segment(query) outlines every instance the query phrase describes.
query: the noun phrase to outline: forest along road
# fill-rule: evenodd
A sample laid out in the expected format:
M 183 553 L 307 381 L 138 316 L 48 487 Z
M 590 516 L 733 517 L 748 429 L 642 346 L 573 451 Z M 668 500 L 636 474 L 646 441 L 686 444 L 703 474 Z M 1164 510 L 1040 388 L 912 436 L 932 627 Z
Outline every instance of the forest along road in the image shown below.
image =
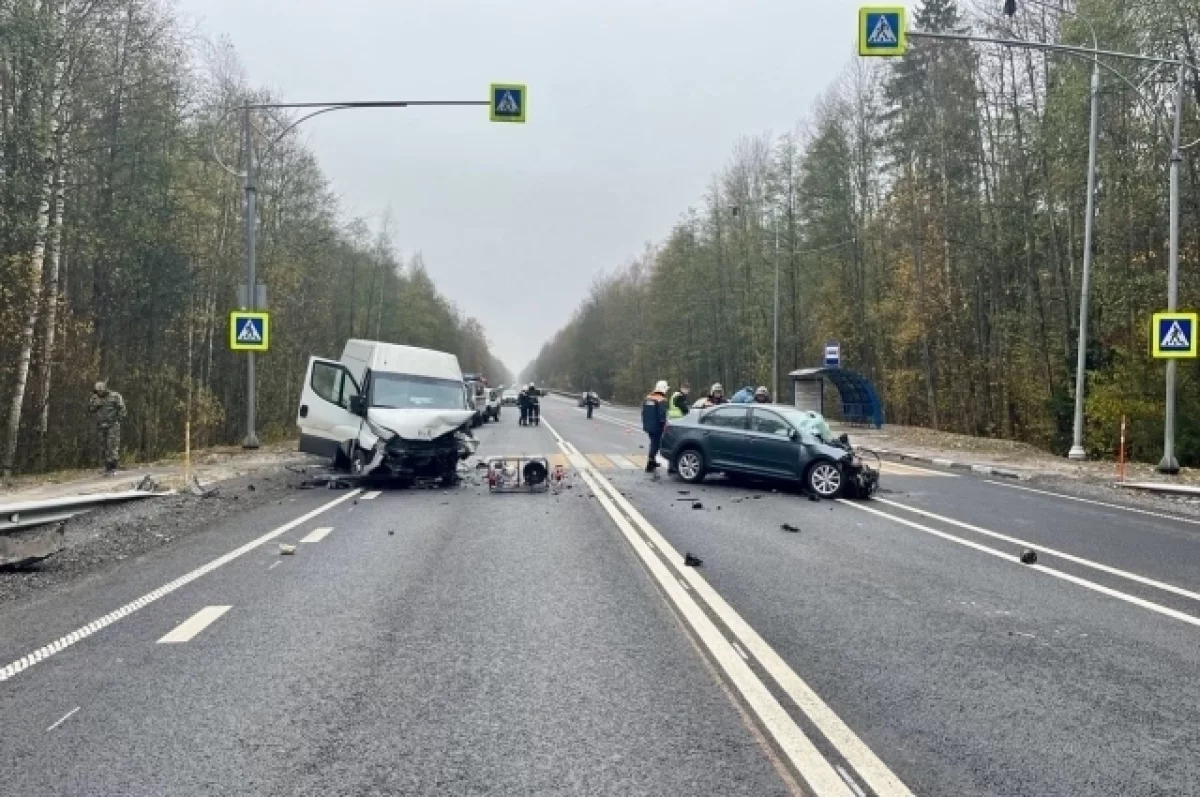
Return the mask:
M 603 408 L 591 422 L 571 401 L 546 399 L 541 428 L 518 428 L 514 412 L 478 430 L 481 455 L 545 454 L 566 473 L 562 490 L 550 495 L 489 495 L 474 474 L 456 490 L 312 491 L 220 521 L 119 571 L 0 608 L 0 757 L 6 792 L 24 795 L 471 793 L 953 795 L 1188 793 L 1200 779 L 1197 557 L 1200 525 L 919 468 L 888 470 L 878 501 L 813 503 L 790 491 L 651 479 L 642 472 L 645 440 L 631 414 Z M 1037 565 L 1016 560 L 1025 546 L 1039 548 Z M 689 551 L 704 560 L 699 568 L 682 565 Z

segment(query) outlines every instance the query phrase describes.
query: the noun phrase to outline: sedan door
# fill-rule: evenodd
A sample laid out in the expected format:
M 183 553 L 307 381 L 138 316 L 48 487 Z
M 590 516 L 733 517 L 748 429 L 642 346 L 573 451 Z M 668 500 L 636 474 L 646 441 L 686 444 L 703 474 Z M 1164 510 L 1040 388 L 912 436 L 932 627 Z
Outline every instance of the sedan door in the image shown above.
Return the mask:
M 338 460 L 341 443 L 356 439 L 362 419 L 350 412 L 350 399 L 359 395 L 359 386 L 341 362 L 312 357 L 309 362 L 297 418 L 301 434 L 299 447 L 300 451 Z
M 749 448 L 751 457 L 755 467 L 759 472 L 783 478 L 798 479 L 802 477 L 800 470 L 801 448 L 796 430 L 779 414 L 769 409 L 755 407 L 752 412 L 749 433 L 753 441 Z
M 717 471 L 732 470 L 750 470 L 752 466 L 748 459 L 748 432 L 749 406 L 723 406 L 706 412 L 699 420 L 698 430 L 712 469 Z

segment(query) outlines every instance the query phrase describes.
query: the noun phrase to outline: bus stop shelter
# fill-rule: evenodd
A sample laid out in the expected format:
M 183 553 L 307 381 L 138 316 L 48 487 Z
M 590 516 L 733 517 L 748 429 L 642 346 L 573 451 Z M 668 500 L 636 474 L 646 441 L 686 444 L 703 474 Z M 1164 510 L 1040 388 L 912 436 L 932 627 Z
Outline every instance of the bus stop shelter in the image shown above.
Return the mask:
M 882 406 L 877 393 L 870 381 L 862 374 L 840 367 L 816 367 L 796 370 L 789 374 L 794 390 L 794 404 L 798 409 L 814 411 L 825 416 L 824 385 L 827 379 L 837 390 L 840 398 L 842 419 L 846 423 L 868 425 L 881 428 L 884 422 Z

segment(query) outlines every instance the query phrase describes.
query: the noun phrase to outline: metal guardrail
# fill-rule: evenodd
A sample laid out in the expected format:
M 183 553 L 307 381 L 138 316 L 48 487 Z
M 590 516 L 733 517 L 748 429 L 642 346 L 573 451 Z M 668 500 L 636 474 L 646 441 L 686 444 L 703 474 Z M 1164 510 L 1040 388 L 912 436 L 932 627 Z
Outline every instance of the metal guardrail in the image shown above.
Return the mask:
M 62 521 L 105 504 L 169 495 L 171 492 L 154 492 L 136 489 L 117 492 L 99 493 L 73 496 L 35 501 L 27 501 L 4 504 L 0 504 L 0 535 L 11 532 Z

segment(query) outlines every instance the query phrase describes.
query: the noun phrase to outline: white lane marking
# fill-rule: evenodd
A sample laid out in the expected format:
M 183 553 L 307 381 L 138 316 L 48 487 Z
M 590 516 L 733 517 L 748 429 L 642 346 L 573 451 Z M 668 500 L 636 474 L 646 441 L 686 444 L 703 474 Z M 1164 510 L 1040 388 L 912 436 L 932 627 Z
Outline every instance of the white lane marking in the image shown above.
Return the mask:
M 966 529 L 973 532 L 1049 554 L 1071 562 L 1164 591 L 1194 600 L 1200 601 L 1200 593 L 1149 578 L 1019 538 L 986 529 L 888 499 L 875 498 L 874 501 Z
M 881 466 L 885 471 L 892 470 L 894 475 L 902 475 L 906 473 L 925 475 L 931 475 L 956 478 L 960 475 L 938 470 L 914 466 L 885 459 L 882 461 Z
M 641 426 L 613 417 L 599 414 L 595 414 L 594 418 L 613 424 L 628 428 L 640 432 L 644 432 Z
M 301 543 L 314 543 L 323 540 L 327 535 L 333 531 L 333 527 L 319 527 L 310 532 L 310 533 L 300 540 Z
M 736 652 L 745 660 L 749 661 L 749 656 L 743 648 L 736 642 L 731 643 Z
M 232 606 L 209 606 L 202 609 L 188 619 L 183 622 L 170 632 L 158 640 L 158 644 L 188 642 L 228 611 Z
M 70 711 L 46 729 L 46 732 L 51 732 L 61 725 L 68 719 L 81 709 L 77 707 Z
M 278 567 L 281 563 L 282 565 L 282 561 L 276 561 L 268 567 L 268 571 L 272 570 L 276 567 Z
M 1200 628 L 1200 618 L 1087 580 L 1040 564 L 1022 566 L 1118 599 Z M 844 499 L 835 499 L 840 503 L 893 521 L 1016 564 L 1021 564 L 1017 556 L 999 551 L 978 543 L 875 509 Z
M 683 558 L 601 473 L 589 467 L 580 472 L 596 497 L 655 576 L 665 568 L 624 517 L 630 518 L 660 551 L 681 570 L 683 579 L 774 679 L 796 705 L 880 797 L 913 797 L 912 792 L 746 622 L 694 569 L 682 566 Z M 820 795 L 816 779 L 838 793 L 849 793 L 841 779 L 786 712 L 780 717 L 775 711 L 784 711 L 768 690 L 761 707 L 751 700 L 741 684 L 730 675 L 731 680 L 797 769 Z M 707 623 L 717 635 L 715 639 L 705 639 L 705 643 L 728 675 L 732 661 L 746 668 L 742 677 L 748 688 L 766 688 L 744 661 L 719 657 L 717 651 L 733 650 L 733 642 L 722 636 L 689 593 L 675 588 L 675 580 L 666 575 L 659 582 L 700 636 L 700 630 L 695 623 Z M 564 451 L 570 452 L 575 448 L 548 425 L 549 430 Z M 700 613 L 694 624 L 684 609 L 682 601 Z M 769 717 L 778 718 L 780 737 Z M 613 503 L 625 514 L 612 512 Z M 791 740 L 792 747 L 785 745 L 785 738 Z M 814 762 L 802 765 L 799 760 Z
M 618 469 L 630 470 L 631 469 L 636 470 L 637 466 L 623 456 L 615 454 L 607 454 L 608 458 L 616 465 Z
M 843 780 L 853 791 L 857 797 L 867 797 L 861 788 L 845 770 L 840 765 L 836 765 L 836 770 Z
M 371 491 L 366 493 L 361 496 L 361 500 L 372 500 L 379 497 L 381 495 L 381 491 Z
M 361 490 L 355 489 L 323 505 L 204 565 L 88 624 L 0 669 L 0 682 L 6 681 L 34 664 L 45 659 L 127 616 L 132 613 L 239 557 L 261 545 L 316 517 L 326 511 L 359 494 Z
M 689 589 L 689 588 L 687 584 L 684 580 L 680 579 L 679 580 L 680 585 L 685 589 Z
M 576 453 L 568 453 L 568 459 L 571 465 L 578 470 L 581 470 L 589 467 L 590 465 L 589 461 L 582 455 L 576 452 Z
M 837 795 L 852 796 L 831 766 L 774 697 L 766 686 L 734 651 L 732 647 L 687 591 L 680 586 L 669 570 L 616 508 L 596 482 L 598 475 L 592 468 L 580 470 L 580 475 L 680 613 L 792 764 L 817 795 Z M 682 564 L 682 558 L 676 558 L 676 565 Z
M 1010 483 L 1002 481 L 984 480 L 988 483 L 1016 490 L 1021 490 L 1051 497 L 1104 507 L 1192 525 L 1200 525 L 1200 519 L 1192 518 L 1126 506 L 1053 492 Z

